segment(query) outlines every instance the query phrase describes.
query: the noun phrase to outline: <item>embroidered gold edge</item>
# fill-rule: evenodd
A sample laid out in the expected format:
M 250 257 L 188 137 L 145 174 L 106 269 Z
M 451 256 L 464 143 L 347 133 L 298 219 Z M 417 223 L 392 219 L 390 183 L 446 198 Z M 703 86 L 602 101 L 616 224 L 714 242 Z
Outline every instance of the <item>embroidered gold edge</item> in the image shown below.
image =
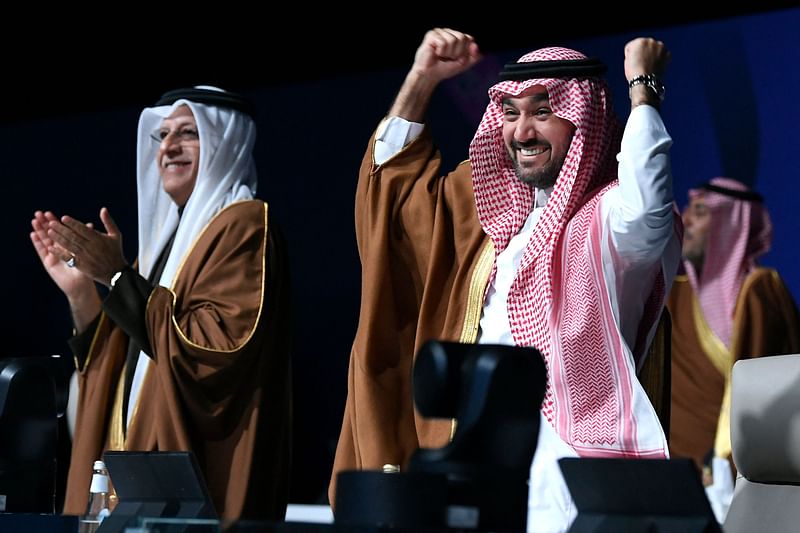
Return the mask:
M 112 450 L 125 450 L 125 434 L 123 430 L 122 411 L 124 388 L 124 381 L 126 373 L 125 369 L 127 363 L 123 366 L 123 370 L 120 375 L 116 388 L 109 426 L 109 448 Z
M 171 317 L 172 322 L 177 332 L 184 343 L 196 349 L 217 353 L 233 353 L 239 350 L 248 343 L 254 334 L 260 322 L 263 309 L 266 278 L 266 256 L 268 248 L 268 204 L 263 203 L 264 223 L 264 233 L 262 250 L 261 287 L 261 294 L 257 316 L 252 328 L 242 343 L 235 347 L 227 350 L 221 349 L 213 349 L 199 345 L 191 341 L 181 329 L 173 312 Z M 177 280 L 184 265 L 186 260 L 193 250 L 201 236 L 205 233 L 212 222 L 226 210 L 240 202 L 236 202 L 227 206 L 213 217 L 199 234 L 187 252 L 182 259 L 180 266 L 177 270 L 174 279 Z M 172 288 L 167 289 L 171 294 L 173 306 L 173 311 L 176 300 L 176 296 L 173 284 Z M 149 309 L 150 301 L 154 291 L 153 291 L 148 299 L 147 308 Z
M 720 407 L 720 413 L 718 419 L 714 443 L 714 451 L 716 456 L 724 458 L 728 458 L 732 452 L 732 447 L 730 435 L 730 415 L 731 393 L 731 380 L 730 375 L 726 377 L 725 386 L 723 397 Z
M 468 295 L 467 303 L 467 307 L 460 337 L 460 342 L 465 343 L 470 343 L 475 342 L 477 336 L 485 289 L 493 265 L 494 257 L 494 246 L 492 241 L 489 240 L 481 252 L 472 274 Z
M 732 353 L 712 330 L 706 321 L 697 296 L 693 291 L 692 296 L 694 322 L 699 343 L 701 348 L 706 356 L 712 364 L 720 373 L 724 377 L 729 374 L 733 363 L 732 358 Z

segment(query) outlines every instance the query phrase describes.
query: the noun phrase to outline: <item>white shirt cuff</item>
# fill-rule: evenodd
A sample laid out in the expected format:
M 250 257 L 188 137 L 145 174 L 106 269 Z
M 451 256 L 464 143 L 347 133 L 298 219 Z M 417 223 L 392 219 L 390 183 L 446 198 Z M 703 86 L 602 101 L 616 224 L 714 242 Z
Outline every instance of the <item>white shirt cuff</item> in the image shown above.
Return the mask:
M 408 144 L 414 140 L 421 134 L 424 129 L 424 124 L 408 121 L 402 118 L 394 116 L 395 117 L 388 117 L 380 123 L 376 132 L 376 137 L 374 151 L 374 163 L 379 166 L 398 153 Z

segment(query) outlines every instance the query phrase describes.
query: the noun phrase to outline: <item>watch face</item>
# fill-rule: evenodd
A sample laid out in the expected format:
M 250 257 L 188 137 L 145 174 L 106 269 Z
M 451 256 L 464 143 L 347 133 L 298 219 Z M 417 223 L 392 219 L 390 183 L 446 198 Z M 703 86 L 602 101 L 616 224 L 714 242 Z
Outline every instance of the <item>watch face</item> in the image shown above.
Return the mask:
M 656 78 L 653 83 L 649 85 L 654 91 L 661 101 L 663 101 L 665 94 L 665 86 Z
M 645 75 L 641 75 L 634 78 L 629 82 L 629 90 L 638 85 L 644 85 L 650 89 L 658 97 L 660 101 L 663 101 L 665 93 L 665 87 L 663 84 L 655 74 L 649 74 Z

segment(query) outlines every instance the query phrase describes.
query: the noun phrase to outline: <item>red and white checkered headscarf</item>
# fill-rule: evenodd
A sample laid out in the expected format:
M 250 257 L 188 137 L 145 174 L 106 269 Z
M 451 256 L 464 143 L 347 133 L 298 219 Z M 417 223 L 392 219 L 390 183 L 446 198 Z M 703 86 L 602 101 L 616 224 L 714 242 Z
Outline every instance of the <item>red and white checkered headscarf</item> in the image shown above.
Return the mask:
M 772 241 L 772 224 L 768 213 L 762 202 L 738 199 L 731 196 L 704 189 L 691 189 L 689 193 L 690 199 L 702 195 L 711 213 L 711 219 L 706 240 L 703 268 L 699 280 L 693 265 L 687 261 L 683 261 L 690 282 L 698 297 L 706 322 L 723 343 L 730 348 L 733 332 L 733 321 L 736 302 L 744 279 L 757 264 L 756 260 L 770 249 Z M 719 177 L 710 181 L 712 185 L 739 191 L 751 191 L 747 186 L 734 179 Z
M 610 309 L 602 273 L 600 245 L 602 230 L 596 208 L 603 191 L 615 186 L 621 127 L 612 110 L 610 92 L 604 79 L 595 78 L 539 79 L 500 82 L 489 89 L 490 101 L 470 147 L 474 191 L 480 222 L 499 253 L 522 227 L 532 208 L 534 190 L 517 177 L 502 138 L 502 99 L 508 95 L 516 97 L 535 84 L 545 86 L 554 115 L 570 121 L 576 128 L 571 145 L 554 187 L 523 256 L 507 301 L 512 336 L 518 346 L 536 346 L 543 353 L 548 369 L 548 388 L 542 410 L 561 437 L 582 455 L 635 456 L 665 456 L 663 445 L 639 444 L 632 406 L 635 371 L 631 353 L 626 347 Z M 585 59 L 584 55 L 573 50 L 555 47 L 542 49 L 523 56 L 518 62 Z

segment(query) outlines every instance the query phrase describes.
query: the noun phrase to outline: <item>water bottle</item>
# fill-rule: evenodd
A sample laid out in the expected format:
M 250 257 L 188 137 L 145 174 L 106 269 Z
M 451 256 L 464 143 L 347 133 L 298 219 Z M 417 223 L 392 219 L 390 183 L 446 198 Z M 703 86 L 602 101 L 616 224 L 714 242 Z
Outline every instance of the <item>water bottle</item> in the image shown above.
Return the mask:
M 98 528 L 105 517 L 110 513 L 109 508 L 109 490 L 108 473 L 105 465 L 103 461 L 95 461 L 93 465 L 93 472 L 86 512 L 80 519 L 79 526 L 79 533 L 94 533 Z

